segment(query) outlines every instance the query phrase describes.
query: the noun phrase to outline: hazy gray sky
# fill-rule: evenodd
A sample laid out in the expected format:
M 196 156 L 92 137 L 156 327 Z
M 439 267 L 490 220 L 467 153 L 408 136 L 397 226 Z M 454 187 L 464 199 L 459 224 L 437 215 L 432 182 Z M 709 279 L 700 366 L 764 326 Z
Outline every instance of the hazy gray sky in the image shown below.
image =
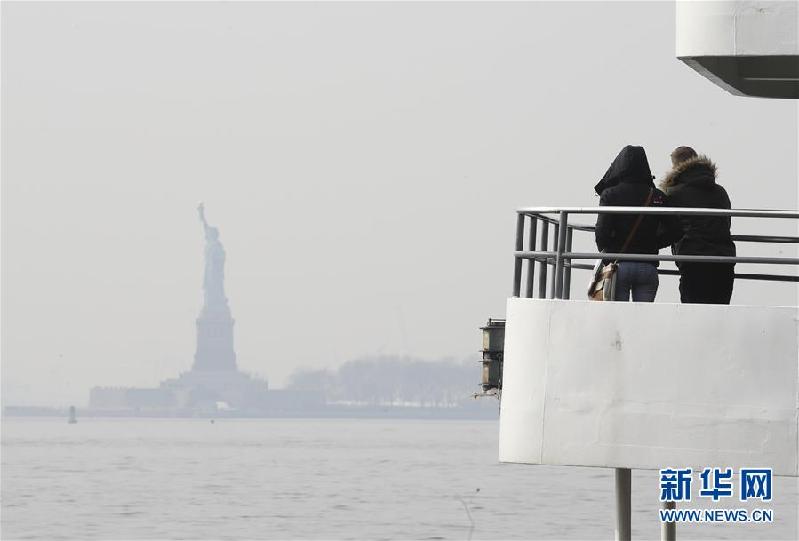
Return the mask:
M 239 367 L 281 386 L 296 367 L 333 367 L 353 357 L 378 353 L 477 358 L 478 328 L 488 316 L 502 316 L 511 285 L 514 208 L 547 204 L 595 205 L 592 187 L 623 144 L 645 145 L 655 175 L 665 173 L 673 146 L 689 144 L 718 162 L 720 177 L 737 207 L 795 208 L 797 197 L 797 102 L 740 98 L 720 90 L 674 58 L 674 6 L 670 3 L 321 3 L 2 3 L 2 388 L 4 404 L 86 404 L 91 385 L 153 385 L 191 367 L 201 293 L 203 237 L 195 206 L 201 200 L 227 251 L 227 291 L 234 317 Z M 794 304 L 793 286 L 739 287 L 732 302 Z M 676 281 L 663 279 L 658 301 L 675 301 Z M 748 222 L 738 221 L 737 232 L 751 232 Z M 583 274 L 575 278 L 575 292 L 583 288 Z M 793 224 L 780 224 L 780 231 L 795 231 Z

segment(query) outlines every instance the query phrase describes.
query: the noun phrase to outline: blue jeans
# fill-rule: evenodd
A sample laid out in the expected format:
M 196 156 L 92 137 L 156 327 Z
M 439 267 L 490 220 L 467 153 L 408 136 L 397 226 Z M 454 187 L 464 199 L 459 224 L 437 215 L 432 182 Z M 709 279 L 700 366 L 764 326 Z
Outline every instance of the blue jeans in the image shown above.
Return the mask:
M 632 293 L 632 300 L 636 302 L 653 302 L 656 295 L 659 283 L 659 278 L 656 266 L 645 262 L 624 261 L 619 263 L 616 280 L 614 301 L 629 301 Z

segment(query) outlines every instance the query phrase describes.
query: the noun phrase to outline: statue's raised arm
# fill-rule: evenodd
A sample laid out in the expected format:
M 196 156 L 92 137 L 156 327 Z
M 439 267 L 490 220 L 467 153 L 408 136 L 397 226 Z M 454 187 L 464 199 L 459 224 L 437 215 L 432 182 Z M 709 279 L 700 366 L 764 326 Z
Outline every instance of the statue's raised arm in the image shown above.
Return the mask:
M 197 208 L 200 220 L 203 225 L 204 231 L 206 233 L 206 237 L 208 232 L 209 226 L 206 220 L 204 212 L 204 205 L 201 201 Z

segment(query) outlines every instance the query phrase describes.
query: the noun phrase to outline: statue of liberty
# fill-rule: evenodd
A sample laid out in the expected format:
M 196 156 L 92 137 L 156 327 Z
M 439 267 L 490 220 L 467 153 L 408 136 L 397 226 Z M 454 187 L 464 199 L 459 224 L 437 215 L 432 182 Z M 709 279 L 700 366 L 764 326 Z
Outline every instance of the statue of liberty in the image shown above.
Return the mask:
M 205 238 L 203 292 L 204 290 L 204 303 L 197 324 L 197 346 L 193 371 L 236 371 L 236 359 L 233 342 L 233 322 L 224 289 L 224 268 L 226 256 L 223 246 L 219 239 L 219 229 L 208 225 L 204 213 L 204 206 L 201 202 L 198 207 L 199 217 L 203 226 Z
M 219 229 L 208 225 L 204 213 L 204 206 L 201 202 L 198 207 L 199 216 L 204 228 L 205 240 L 205 261 L 203 287 L 204 291 L 204 306 L 205 310 L 220 308 L 227 305 L 227 300 L 224 291 L 224 277 L 225 251 L 219 239 Z

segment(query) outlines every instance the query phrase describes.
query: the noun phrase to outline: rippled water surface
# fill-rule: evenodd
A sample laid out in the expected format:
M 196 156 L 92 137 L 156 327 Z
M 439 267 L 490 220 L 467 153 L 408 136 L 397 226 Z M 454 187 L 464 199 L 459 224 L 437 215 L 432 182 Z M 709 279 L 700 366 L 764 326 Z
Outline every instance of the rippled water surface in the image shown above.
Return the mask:
M 2 425 L 2 538 L 40 539 L 469 539 L 608 539 L 613 537 L 613 473 L 611 469 L 505 465 L 497 464 L 497 422 L 479 421 L 360 420 L 193 420 L 83 419 L 73 426 L 60 419 L 5 418 Z M 797 480 L 792 478 L 776 478 L 773 525 L 708 525 L 679 527 L 679 539 L 797 539 Z M 634 538 L 658 538 L 657 472 L 634 471 Z

